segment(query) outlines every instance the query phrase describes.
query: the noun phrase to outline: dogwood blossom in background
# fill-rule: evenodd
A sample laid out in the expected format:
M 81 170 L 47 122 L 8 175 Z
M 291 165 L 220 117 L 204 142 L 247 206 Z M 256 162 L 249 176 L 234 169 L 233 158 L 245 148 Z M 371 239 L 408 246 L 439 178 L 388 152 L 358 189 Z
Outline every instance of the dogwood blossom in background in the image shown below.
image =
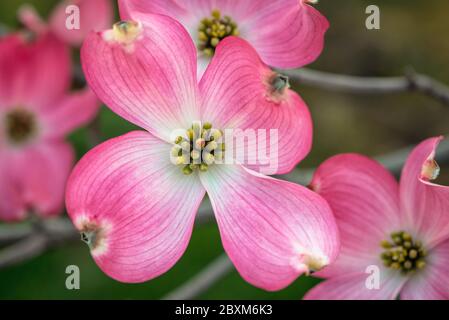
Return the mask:
M 391 174 L 378 163 L 363 156 L 352 154 L 340 155 L 330 158 L 317 169 L 311 185 L 314 190 L 327 199 L 335 214 L 340 231 L 342 244 L 341 252 L 335 263 L 316 274 L 329 279 L 314 287 L 306 296 L 307 299 L 396 299 L 399 295 L 401 299 L 449 299 L 449 276 L 446 269 L 449 264 L 449 188 L 429 182 L 437 178 L 440 169 L 434 159 L 436 149 L 441 137 L 426 140 L 416 147 L 409 157 L 404 167 L 399 186 Z M 368 276 L 365 272 L 366 268 L 374 264 L 380 268 L 380 285 L 378 289 L 365 286 Z
M 67 0 L 59 3 L 50 15 L 48 19 L 48 23 L 43 21 L 39 15 L 31 5 L 23 5 L 19 11 L 19 19 L 31 30 L 38 33 L 50 30 L 62 41 L 72 46 L 80 46 L 87 35 L 90 31 L 98 31 L 103 30 L 109 27 L 113 20 L 113 8 L 111 0 Z M 72 19 L 79 19 L 79 29 L 77 23 Z M 71 27 L 72 24 L 78 27 Z
M 279 290 L 294 281 L 298 275 L 319 269 L 333 261 L 340 247 L 337 229 L 329 206 L 320 196 L 304 187 L 262 175 L 239 164 L 216 164 L 211 152 L 197 165 L 173 164 L 171 158 L 179 159 L 183 144 L 203 145 L 204 150 L 218 150 L 214 139 L 207 143 L 197 135 L 220 135 L 221 130 L 237 125 L 242 129 L 274 128 L 287 127 L 279 137 L 280 149 L 291 150 L 280 155 L 281 168 L 291 167 L 308 152 L 308 147 L 300 141 L 312 135 L 307 109 L 300 98 L 286 87 L 272 86 L 277 76 L 260 59 L 252 47 L 242 39 L 230 37 L 218 45 L 215 56 L 198 85 L 196 48 L 188 33 L 179 23 L 167 16 L 134 12 L 131 21 L 119 22 L 110 30 L 89 35 L 82 48 L 82 62 L 87 81 L 103 102 L 119 115 L 146 130 L 133 132 L 106 142 L 90 151 L 75 167 L 67 186 L 66 203 L 70 217 L 88 245 L 97 264 L 109 276 L 122 282 L 141 282 L 152 279 L 166 272 L 180 259 L 188 244 L 198 208 L 207 191 L 215 212 L 224 248 L 243 278 L 254 285 L 269 290 Z M 183 134 L 172 139 L 172 131 L 183 127 Z
M 96 96 L 88 89 L 74 93 L 69 93 L 71 77 L 70 73 L 71 63 L 68 48 L 50 33 L 43 33 L 31 42 L 20 33 L 0 37 L 0 211 L 0 221 L 15 221 L 23 219 L 30 213 L 46 217 L 62 213 L 63 208 L 65 183 L 73 164 L 73 149 L 63 138 L 74 129 L 88 122 L 94 115 L 98 107 Z
M 218 43 L 228 36 L 239 36 L 245 39 L 253 45 L 265 63 L 271 66 L 279 68 L 298 68 L 313 62 L 320 54 L 323 48 L 325 33 L 329 26 L 328 20 L 309 4 L 317 1 L 301 0 L 260 0 L 256 1 L 240 0 L 119 0 L 121 19 L 127 19 L 132 11 L 165 14 L 181 22 L 189 32 L 197 47 L 199 60 L 198 65 L 201 76 L 214 53 Z

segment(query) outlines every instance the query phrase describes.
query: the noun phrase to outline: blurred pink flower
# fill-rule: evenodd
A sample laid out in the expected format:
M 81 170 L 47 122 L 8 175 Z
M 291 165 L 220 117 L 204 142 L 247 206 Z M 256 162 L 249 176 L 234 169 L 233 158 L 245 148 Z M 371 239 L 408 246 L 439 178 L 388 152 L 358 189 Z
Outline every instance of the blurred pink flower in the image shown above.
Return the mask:
M 339 155 L 331 158 L 319 167 L 313 179 L 312 188 L 326 199 L 335 213 L 340 231 L 342 244 L 341 253 L 335 262 L 316 274 L 328 279 L 315 287 L 306 295 L 306 299 L 394 299 L 399 296 L 403 299 L 449 299 L 449 192 L 449 188 L 429 182 L 438 176 L 439 168 L 434 159 L 436 149 L 442 137 L 427 139 L 413 150 L 404 167 L 399 185 L 391 174 L 378 163 L 365 157 L 354 154 Z M 370 274 L 366 273 L 369 266 L 377 266 L 380 273 L 379 288 L 366 286 L 366 282 Z
M 198 85 L 196 49 L 186 30 L 173 19 L 162 15 L 133 13 L 133 21 L 119 22 L 110 30 L 89 35 L 82 48 L 82 64 L 89 84 L 97 94 L 114 112 L 146 130 L 133 132 L 106 142 L 90 151 L 76 166 L 68 182 L 66 202 L 70 217 L 88 245 L 97 264 L 109 276 L 122 282 L 144 282 L 165 273 L 179 260 L 188 245 L 198 208 L 207 191 L 215 212 L 224 248 L 243 278 L 253 285 L 269 290 L 278 290 L 288 285 L 300 274 L 319 269 L 335 259 L 339 246 L 335 222 L 327 203 L 318 195 L 302 186 L 264 176 L 241 165 L 202 163 L 198 167 L 174 165 L 170 156 L 180 157 L 177 148 L 182 140 L 199 142 L 193 137 L 195 129 L 204 134 L 235 126 L 242 129 L 280 128 L 280 148 L 289 151 L 280 155 L 280 167 L 289 167 L 308 152 L 302 140 L 309 140 L 311 135 L 310 117 L 306 107 L 298 95 L 284 87 L 274 92 L 269 80 L 276 76 L 260 59 L 254 49 L 242 39 L 230 37 L 221 43 L 204 76 Z M 185 128 L 181 141 L 172 136 L 173 129 Z M 202 120 L 203 127 L 192 125 Z
M 32 6 L 27 4 L 21 7 L 19 11 L 19 19 L 31 30 L 38 33 L 50 30 L 62 41 L 72 46 L 80 46 L 87 35 L 90 31 L 98 31 L 103 30 L 110 26 L 113 20 L 113 8 L 111 0 L 64 0 L 59 3 L 50 15 L 48 23 L 44 22 Z M 71 18 L 74 12 L 72 7 L 75 6 L 79 9 L 79 29 L 71 29 L 67 27 L 67 23 L 70 25 L 73 21 Z
M 45 217 L 63 213 L 64 187 L 73 162 L 73 151 L 70 145 L 63 140 L 65 135 L 92 118 L 98 106 L 96 96 L 88 89 L 70 95 L 70 56 L 66 46 L 49 33 L 40 35 L 34 42 L 29 42 L 19 34 L 13 34 L 0 38 L 0 210 L 0 221 L 15 221 L 24 219 L 29 212 Z
M 196 43 L 199 53 L 199 75 L 204 71 L 212 56 L 218 43 L 228 35 L 237 35 L 245 39 L 254 46 L 264 62 L 271 66 L 279 68 L 298 68 L 311 63 L 321 54 L 324 42 L 324 35 L 329 26 L 328 20 L 309 4 L 317 1 L 299 0 L 260 0 L 256 1 L 240 0 L 119 0 L 119 6 L 122 19 L 127 19 L 131 11 L 165 14 L 181 22 L 186 28 Z

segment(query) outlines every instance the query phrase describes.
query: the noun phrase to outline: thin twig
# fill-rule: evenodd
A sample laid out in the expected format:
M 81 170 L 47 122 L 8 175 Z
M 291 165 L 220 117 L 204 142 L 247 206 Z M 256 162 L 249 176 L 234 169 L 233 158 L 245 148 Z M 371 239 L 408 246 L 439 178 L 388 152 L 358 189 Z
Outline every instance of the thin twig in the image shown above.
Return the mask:
M 4 224 L 0 226 L 0 244 L 7 242 L 10 242 L 15 239 L 18 240 L 22 239 L 32 234 L 36 229 L 34 225 L 30 223 L 25 224 Z M 62 234 L 71 233 L 75 232 L 74 228 L 72 224 L 68 219 L 62 218 L 57 218 L 55 219 L 42 220 L 40 224 L 40 228 L 42 228 L 49 234 Z
M 336 74 L 303 68 L 296 70 L 282 70 L 281 72 L 289 77 L 293 80 L 299 83 L 331 91 L 342 92 L 347 92 L 353 94 L 387 94 L 409 92 L 418 92 L 428 96 L 444 104 L 449 105 L 449 87 L 442 83 L 426 75 L 410 72 L 406 76 L 398 77 L 364 77 Z
M 220 280 L 221 278 L 232 270 L 233 270 L 233 266 L 226 254 L 223 254 L 217 258 L 210 264 L 196 275 L 190 280 L 170 293 L 166 296 L 161 299 L 166 300 L 181 300 L 190 299 L 199 295 L 209 289 L 212 284 Z
M 3 268 L 18 264 L 39 255 L 44 252 L 47 248 L 48 243 L 48 239 L 45 235 L 38 233 L 32 234 L 26 238 L 0 251 L 0 268 Z
M 91 148 L 92 148 L 103 142 L 101 130 L 100 115 L 99 117 L 99 113 L 92 121 L 92 122 L 87 125 L 87 131 L 89 144 Z
M 32 233 L 32 229 L 31 226 L 23 224 L 16 225 L 8 224 L 2 224 L 4 225 L 0 225 L 0 245 L 3 245 L 20 240 L 26 237 Z
M 6 25 L 2 23 L 0 23 L 0 36 L 2 36 L 7 34 L 11 31 L 10 30 L 9 26 Z
M 397 176 L 399 175 L 406 160 L 409 155 L 415 146 L 411 146 L 377 157 L 376 159 Z M 438 162 L 442 164 L 449 162 L 449 139 L 447 138 L 440 142 L 436 152 L 436 158 Z
M 73 81 L 76 87 L 82 87 L 86 86 L 86 80 L 84 74 L 84 73 L 80 64 L 75 64 L 73 68 Z
M 17 228 L 15 236 L 24 235 L 25 237 L 12 245 L 0 250 L 0 268 L 4 268 L 10 266 L 15 265 L 33 258 L 43 253 L 47 250 L 70 240 L 79 239 L 79 235 L 69 220 L 65 219 L 58 219 L 56 220 L 41 221 L 38 227 L 28 226 L 31 228 Z M 25 236 L 25 231 L 27 232 Z
M 59 219 L 45 220 L 41 221 L 40 227 L 44 229 L 46 234 L 54 240 L 63 239 L 79 239 L 79 235 L 69 220 L 65 218 L 57 218 Z M 0 225 L 0 245 L 7 245 L 24 239 L 30 236 L 36 232 L 35 228 L 32 224 L 26 223 L 27 224 L 6 224 Z M 206 224 L 213 220 L 211 215 L 205 213 L 211 211 L 211 206 L 209 200 L 205 199 L 201 205 L 198 212 L 198 216 L 196 220 L 196 224 Z M 0 261 L 2 258 L 2 252 L 0 248 Z
M 412 145 L 380 156 L 374 158 L 381 163 L 381 164 L 398 177 L 406 160 L 408 156 L 415 146 L 416 145 Z M 312 178 L 315 169 L 308 169 L 296 170 L 291 173 L 287 175 L 280 176 L 281 179 L 305 185 L 309 184 Z M 444 139 L 440 144 L 437 150 L 437 160 L 441 163 L 445 163 L 449 162 L 449 139 Z
M 198 211 L 196 219 L 196 224 L 203 225 L 201 224 L 206 224 L 212 221 L 213 221 L 214 217 L 212 206 L 209 199 L 205 198 L 201 204 L 201 205 Z

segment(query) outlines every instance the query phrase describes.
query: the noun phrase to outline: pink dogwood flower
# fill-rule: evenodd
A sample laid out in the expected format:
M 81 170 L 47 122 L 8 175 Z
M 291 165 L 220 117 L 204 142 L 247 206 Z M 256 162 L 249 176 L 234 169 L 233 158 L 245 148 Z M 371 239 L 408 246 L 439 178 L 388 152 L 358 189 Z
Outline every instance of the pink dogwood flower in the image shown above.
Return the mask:
M 229 35 L 239 36 L 251 43 L 266 64 L 279 68 L 298 68 L 311 63 L 319 56 L 322 51 L 324 42 L 324 35 L 329 26 L 328 20 L 309 4 L 317 1 L 303 0 L 260 0 L 256 1 L 240 0 L 119 0 L 121 19 L 127 19 L 132 11 L 165 14 L 181 22 L 189 32 L 198 49 L 199 67 L 199 74 L 202 74 L 214 53 L 219 42 Z
M 210 134 L 218 138 L 224 128 L 280 128 L 280 167 L 289 168 L 308 152 L 308 146 L 301 141 L 311 136 L 310 118 L 305 106 L 297 94 L 273 80 L 279 77 L 261 61 L 254 49 L 242 39 L 230 37 L 221 43 L 204 76 L 198 85 L 196 49 L 187 31 L 175 20 L 164 15 L 133 13 L 132 20 L 119 22 L 110 30 L 89 35 L 82 48 L 82 63 L 88 83 L 102 100 L 116 113 L 145 130 L 132 132 L 108 141 L 90 151 L 76 166 L 69 180 L 66 195 L 68 213 L 90 248 L 92 256 L 101 269 L 111 277 L 123 282 L 144 282 L 165 273 L 179 260 L 188 245 L 198 208 L 207 191 L 216 215 L 224 249 L 244 279 L 253 285 L 269 290 L 278 290 L 288 285 L 301 274 L 320 269 L 335 259 L 339 245 L 337 230 L 330 208 L 321 197 L 304 187 L 262 175 L 241 164 L 220 164 L 211 162 L 211 152 L 199 164 L 175 165 L 170 158 L 180 159 L 179 146 L 192 143 L 217 152 L 216 140 L 205 141 L 196 137 Z M 180 127 L 185 135 L 172 137 L 172 131 Z
M 0 200 L 0 221 L 15 221 L 23 219 L 31 212 L 44 217 L 52 216 L 62 212 L 64 201 L 64 187 L 73 163 L 74 154 L 71 146 L 63 140 L 66 134 L 90 120 L 99 106 L 95 95 L 88 89 L 70 94 L 70 70 L 71 64 L 69 52 L 65 46 L 51 34 L 47 33 L 41 35 L 31 43 L 20 34 L 13 34 L 0 38 Z
M 49 30 L 55 34 L 60 40 L 72 46 L 80 46 L 87 35 L 90 31 L 98 31 L 103 30 L 110 26 L 113 20 L 113 8 L 111 0 L 64 0 L 59 3 L 50 15 L 48 23 L 44 22 L 34 8 L 29 4 L 22 6 L 19 12 L 19 19 L 31 30 L 38 33 L 45 32 Z
M 316 274 L 327 279 L 308 292 L 306 299 L 396 299 L 399 295 L 401 299 L 449 299 L 449 276 L 448 272 L 449 258 L 449 187 L 438 185 L 430 182 L 438 177 L 439 168 L 434 158 L 437 147 L 442 137 L 436 137 L 424 141 L 412 151 L 403 169 L 399 185 L 392 175 L 378 163 L 363 156 L 352 154 L 339 155 L 331 158 L 321 165 L 316 172 L 311 185 L 314 190 L 327 199 L 336 216 L 341 236 L 342 247 L 340 255 L 335 262 Z M 378 277 L 378 285 L 373 277 Z

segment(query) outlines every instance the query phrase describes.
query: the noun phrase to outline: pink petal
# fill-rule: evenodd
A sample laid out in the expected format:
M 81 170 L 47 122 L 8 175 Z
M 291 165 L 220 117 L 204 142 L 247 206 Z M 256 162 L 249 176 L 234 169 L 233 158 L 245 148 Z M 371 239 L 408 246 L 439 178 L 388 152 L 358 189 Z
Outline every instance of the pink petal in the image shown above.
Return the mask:
M 16 103 L 23 94 L 25 85 L 25 76 L 24 65 L 28 58 L 28 52 L 23 51 L 24 45 L 24 41 L 20 34 L 10 34 L 0 38 L 0 74 L 7 74 L 8 77 L 0 76 L 0 108 L 5 109 L 12 106 L 12 104 Z
M 238 25 L 240 29 L 245 20 L 257 13 L 274 10 L 280 6 L 288 7 L 288 5 L 297 4 L 297 0 L 272 0 L 270 1 L 266 0 L 252 1 L 240 0 L 169 0 L 168 3 L 175 3 L 195 17 L 196 28 L 201 20 L 206 17 L 210 17 L 213 10 L 219 10 L 222 16 L 229 15 Z M 169 10 L 166 11 L 170 14 L 170 13 Z M 140 0 L 141 2 L 146 0 Z
M 197 29 L 201 20 L 211 16 L 212 11 L 218 9 L 222 15 L 228 15 L 237 23 L 241 37 L 249 41 L 257 50 L 261 56 L 263 61 L 269 65 L 282 68 L 290 68 L 301 67 L 314 61 L 320 54 L 323 48 L 324 40 L 324 35 L 329 26 L 327 19 L 305 1 L 291 0 L 262 0 L 258 1 L 228 0 L 215 1 L 211 0 L 168 0 L 164 1 L 160 0 L 153 1 L 141 0 L 119 0 L 122 18 L 128 17 L 130 12 L 159 13 L 169 16 L 181 22 L 189 31 L 192 37 L 196 42 L 198 33 Z
M 132 13 L 132 12 L 151 13 L 161 14 L 169 16 L 181 22 L 189 13 L 182 7 L 183 3 L 178 4 L 173 0 L 150 0 L 152 1 L 144 0 L 118 0 L 120 15 L 121 19 L 129 19 Z M 190 14 L 194 14 L 193 12 Z
M 45 34 L 40 37 L 36 43 L 32 44 L 30 61 L 28 61 L 29 65 L 27 71 L 27 87 L 24 95 L 28 97 L 30 104 L 42 109 L 49 107 L 51 103 L 58 99 L 69 89 L 71 81 L 71 62 L 70 53 L 67 47 L 56 39 L 52 34 Z
M 7 159 L 7 155 L 3 153 L 0 153 L 0 198 L 3 201 L 0 201 L 0 221 L 4 221 L 8 222 L 19 221 L 25 218 L 27 213 L 26 209 L 25 204 L 21 196 L 20 190 L 16 179 L 14 173 L 11 172 L 10 162 Z
M 83 125 L 86 124 L 92 120 L 98 110 L 100 103 L 93 92 L 88 88 L 65 97 L 60 101 L 48 112 L 44 114 L 43 119 L 45 123 L 46 131 L 45 136 L 50 137 L 62 137 Z
M 215 1 L 211 1 L 207 0 L 203 1 L 193 0 L 180 1 L 172 0 L 154 0 L 150 1 L 144 0 L 119 0 L 120 15 L 124 19 L 129 17 L 131 12 L 156 13 L 166 15 L 180 22 L 188 31 L 194 42 L 198 42 L 198 27 L 203 19 L 211 16 L 213 10 L 218 9 L 224 15 L 230 15 L 234 21 L 238 23 L 252 10 L 256 1 L 225 0 Z M 198 78 L 202 77 L 211 58 L 200 53 L 198 56 Z
M 336 262 L 318 274 L 324 277 L 332 277 L 347 273 L 364 273 L 368 265 L 381 263 L 380 255 L 382 250 L 380 242 L 388 239 L 391 232 L 400 230 L 398 185 L 393 176 L 378 163 L 364 156 L 353 154 L 344 154 L 332 157 L 319 166 L 313 177 L 311 188 L 326 199 L 329 203 L 336 217 L 341 236 L 342 245 L 340 254 Z
M 390 271 L 382 270 L 379 286 L 379 289 L 371 288 L 365 284 L 370 274 L 364 273 L 351 273 L 347 274 L 343 273 L 340 275 L 324 281 L 313 288 L 305 295 L 304 299 L 309 300 L 391 300 L 396 299 L 402 287 L 407 280 L 407 277 L 398 276 L 394 276 Z
M 10 35 L 0 40 L 0 74 L 7 74 L 7 77 L 3 77 L 0 81 L 0 101 L 8 107 L 26 106 L 30 106 L 36 109 L 44 110 L 56 100 L 60 98 L 69 88 L 70 82 L 70 57 L 68 49 L 52 35 L 47 33 L 38 36 L 34 42 L 29 42 L 19 35 Z
M 447 239 L 445 242 L 441 243 L 433 249 L 432 249 L 427 258 L 428 264 L 425 268 L 411 278 L 404 287 L 400 295 L 403 300 L 449 300 L 449 275 L 447 271 L 449 263 L 449 242 Z
M 99 31 L 107 29 L 113 21 L 113 9 L 111 0 L 67 0 L 59 3 L 53 12 L 50 18 L 50 26 L 53 32 L 62 40 L 70 45 L 79 46 L 83 41 L 90 31 Z M 69 29 L 66 24 L 68 22 L 73 25 L 72 19 L 74 12 L 71 8 L 73 5 L 77 6 L 79 10 L 79 29 Z
M 142 24 L 133 28 L 134 32 L 132 39 L 123 33 L 117 34 L 111 30 L 101 33 L 91 34 L 87 37 L 81 52 L 84 71 L 89 84 L 98 97 L 115 112 L 121 116 L 157 136 L 168 141 L 174 129 L 191 127 L 192 122 L 199 119 L 199 112 L 197 108 L 196 50 L 189 36 L 179 23 L 165 16 L 159 15 L 146 15 L 135 13 L 132 18 Z M 117 38 L 118 35 L 127 39 Z
M 112 278 L 124 282 L 143 282 L 163 274 L 175 264 L 185 251 L 191 235 L 195 214 L 205 193 L 197 176 L 184 176 L 179 168 L 170 162 L 170 152 L 171 146 L 148 133 L 136 131 L 108 141 L 91 150 L 75 167 L 67 186 L 66 201 L 68 212 L 77 229 L 94 236 L 90 246 L 93 257 L 101 269 Z
M 241 28 L 245 18 L 246 18 L 256 10 L 261 10 L 262 5 L 258 2 L 264 2 L 266 8 L 268 1 L 256 1 L 234 0 L 171 0 L 177 3 L 183 8 L 195 16 L 195 27 L 197 27 L 202 19 L 211 16 L 213 10 L 219 10 L 222 16 L 230 16 L 237 24 Z M 275 2 L 279 2 L 279 0 L 275 0 Z
M 449 187 L 434 184 L 429 182 L 431 180 L 429 174 L 433 175 L 437 175 L 434 159 L 437 147 L 443 137 L 435 137 L 424 141 L 415 148 L 409 156 L 403 169 L 400 184 L 400 188 L 402 209 L 407 218 L 406 222 L 411 230 L 415 230 L 422 241 L 425 241 L 427 247 L 431 247 L 441 241 L 446 240 L 449 236 Z
M 325 17 L 317 10 L 303 1 L 291 0 L 287 1 L 281 0 L 276 1 L 258 1 L 263 8 L 253 11 L 253 14 L 245 24 L 244 28 L 247 40 L 254 45 L 264 61 L 269 65 L 281 68 L 297 68 L 311 63 L 320 55 L 323 49 L 325 33 L 329 27 L 329 23 Z
M 74 161 L 74 152 L 71 146 L 64 142 L 58 142 L 54 141 L 33 145 L 15 155 L 15 159 L 10 165 L 10 170 L 16 173 L 16 180 L 11 182 L 18 185 L 22 199 L 30 213 L 46 217 L 57 215 L 62 213 L 64 200 L 65 185 Z
M 197 10 L 192 10 L 187 7 L 185 1 L 178 2 L 174 0 L 153 0 L 149 1 L 145 0 L 120 0 L 118 1 L 121 20 L 122 19 L 129 19 L 133 13 L 148 13 L 159 14 L 168 16 L 181 23 L 187 30 L 194 41 L 197 40 L 198 29 L 199 23 L 203 17 L 198 17 L 199 11 Z M 198 76 L 202 75 L 204 71 L 202 72 L 198 71 Z M 202 66 L 198 66 L 199 69 Z
M 241 276 L 252 285 L 270 291 L 279 290 L 289 285 L 301 274 L 310 272 L 330 263 L 335 259 L 339 248 L 339 239 L 336 226 L 329 206 L 321 197 L 302 186 L 260 175 L 241 166 L 216 165 L 211 167 L 208 172 L 200 175 L 201 180 L 207 191 L 216 215 L 224 248 Z
M 25 25 L 28 29 L 36 33 L 36 34 L 40 34 L 47 31 L 48 30 L 47 26 L 40 16 L 39 14 L 34 7 L 30 4 L 24 4 L 19 8 L 18 13 L 18 17 L 21 23 Z
M 272 164 L 274 170 L 265 174 L 279 174 L 286 173 L 292 170 L 296 164 L 306 156 L 310 150 L 312 141 L 312 122 L 307 106 L 295 92 L 286 88 L 282 92 L 273 92 L 270 82 L 276 74 L 262 62 L 256 52 L 245 40 L 234 37 L 228 37 L 220 43 L 210 65 L 200 82 L 200 90 L 203 102 L 202 107 L 203 119 L 222 129 L 248 129 L 255 130 L 262 129 L 267 138 L 270 137 L 270 130 L 276 130 L 278 139 L 260 139 L 257 149 L 263 146 L 270 146 L 265 153 Z M 250 162 L 251 158 L 247 157 L 243 163 L 252 169 L 261 170 L 268 166 L 259 162 L 255 164 Z M 250 150 L 249 146 L 256 143 L 245 144 L 245 149 Z

